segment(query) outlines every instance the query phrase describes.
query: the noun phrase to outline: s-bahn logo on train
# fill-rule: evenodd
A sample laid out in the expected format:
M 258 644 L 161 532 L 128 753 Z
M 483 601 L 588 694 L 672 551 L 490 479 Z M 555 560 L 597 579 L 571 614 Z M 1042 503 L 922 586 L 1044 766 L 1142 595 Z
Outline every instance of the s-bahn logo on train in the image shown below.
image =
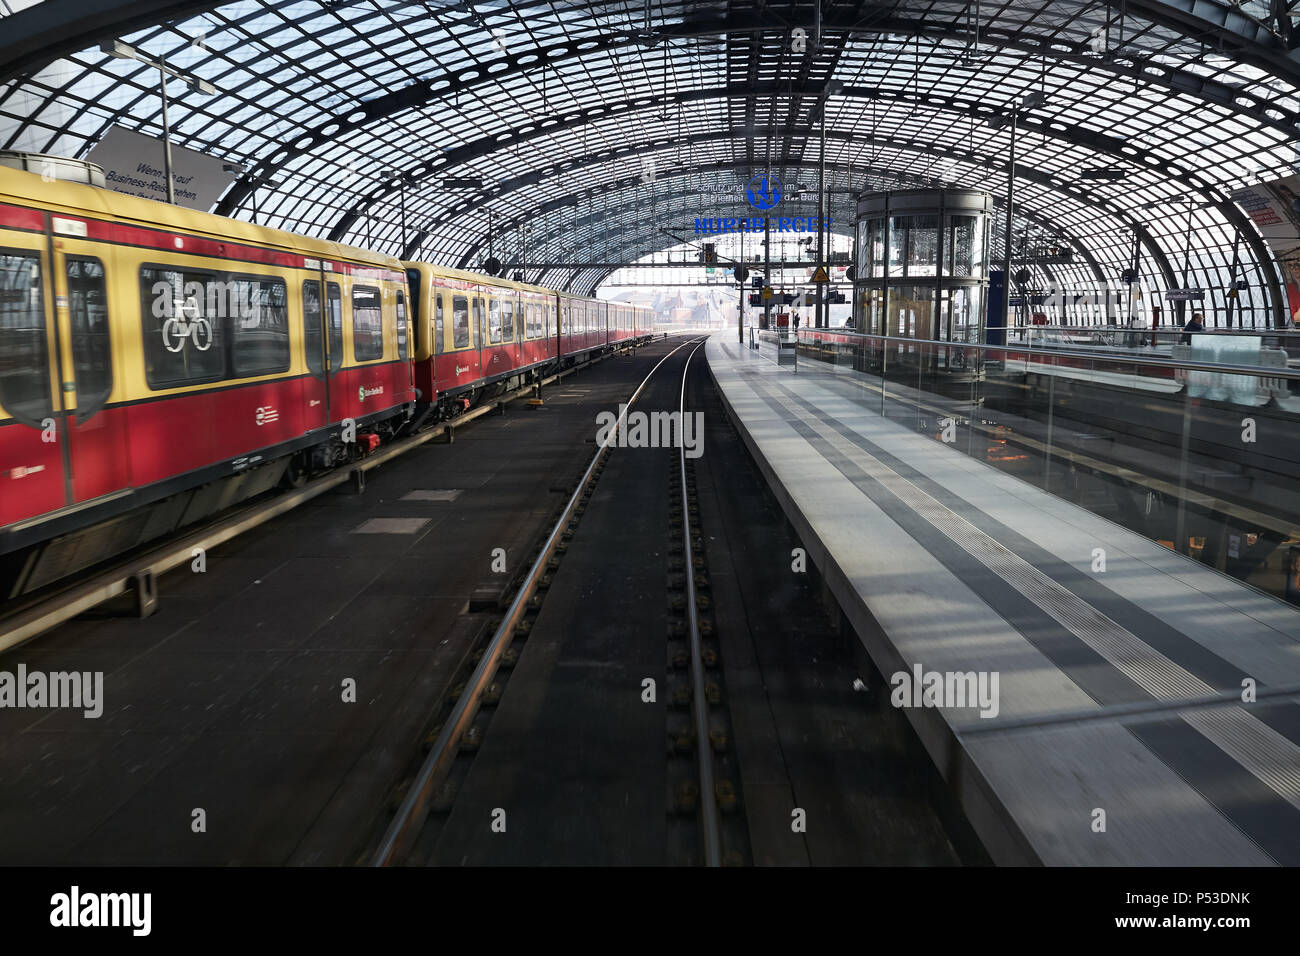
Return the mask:
M 358 390 L 358 400 L 364 402 L 367 397 L 371 397 L 383 394 L 384 390 L 383 386 L 372 387 L 368 388 L 362 385 Z

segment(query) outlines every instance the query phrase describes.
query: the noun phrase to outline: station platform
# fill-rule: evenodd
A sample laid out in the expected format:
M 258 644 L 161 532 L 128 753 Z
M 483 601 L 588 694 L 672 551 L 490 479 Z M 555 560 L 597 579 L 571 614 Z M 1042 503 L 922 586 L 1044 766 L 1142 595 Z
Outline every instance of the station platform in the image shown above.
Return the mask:
M 848 375 L 779 365 L 722 331 L 707 344 L 708 363 L 725 406 L 817 569 L 888 685 L 894 675 L 972 674 L 992 691 L 992 706 L 956 706 L 951 697 L 930 706 L 908 686 L 904 711 L 994 861 L 1003 864 L 1090 865 L 1300 865 L 1300 611 L 880 414 L 880 404 Z M 1244 685 L 1253 681 L 1255 700 L 1243 703 Z

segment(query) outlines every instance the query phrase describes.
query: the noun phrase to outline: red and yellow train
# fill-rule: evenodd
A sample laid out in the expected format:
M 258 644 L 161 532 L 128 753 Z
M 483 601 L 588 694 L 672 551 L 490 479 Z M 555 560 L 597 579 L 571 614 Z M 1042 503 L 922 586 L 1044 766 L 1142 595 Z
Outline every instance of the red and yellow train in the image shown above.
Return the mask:
M 648 337 L 651 314 L 646 310 L 392 257 L 96 188 L 0 167 L 0 598 L 18 596 L 256 495 L 373 450 L 375 445 L 552 370 Z

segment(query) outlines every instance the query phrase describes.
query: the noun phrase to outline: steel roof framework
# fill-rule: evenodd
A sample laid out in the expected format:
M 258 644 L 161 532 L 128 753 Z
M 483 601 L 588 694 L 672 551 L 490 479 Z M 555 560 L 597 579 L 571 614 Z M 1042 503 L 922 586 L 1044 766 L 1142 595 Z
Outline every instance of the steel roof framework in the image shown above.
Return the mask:
M 823 121 L 833 211 L 847 225 L 851 192 L 912 181 L 1005 190 L 1008 131 L 990 124 L 1029 91 L 1043 91 L 1046 105 L 1020 114 L 1016 233 L 1067 237 L 1083 255 L 1053 275 L 1080 288 L 1115 281 L 1139 244 L 1138 267 L 1155 291 L 1183 283 L 1212 289 L 1208 307 L 1222 310 L 1230 279 L 1245 276 L 1252 285 L 1239 304 L 1248 314 L 1275 317 L 1286 305 L 1276 263 L 1230 196 L 1234 188 L 1291 173 L 1300 111 L 1300 69 L 1287 19 L 1266 3 L 1168 2 L 861 2 L 850 0 L 571 3 L 549 0 L 438 3 L 373 0 L 207 3 L 88 1 L 47 0 L 8 17 L 0 54 L 0 136 L 3 147 L 83 156 L 113 123 L 159 133 L 157 74 L 139 63 L 109 58 L 96 45 L 128 25 L 127 43 L 215 84 L 217 96 L 200 97 L 172 83 L 173 142 L 225 157 L 249 170 L 222 198 L 216 211 L 301 232 L 453 264 L 477 266 L 491 247 L 500 259 L 520 259 L 527 224 L 529 263 L 630 261 L 676 242 L 660 230 L 688 226 L 694 215 L 742 215 L 744 204 L 716 198 L 760 169 L 812 186 Z M 548 273 L 548 280 L 588 291 L 604 274 L 586 269 L 582 275 Z M 1129 176 L 1115 183 L 1080 180 L 1081 170 L 1120 165 Z M 480 181 L 478 188 L 448 188 L 448 178 Z

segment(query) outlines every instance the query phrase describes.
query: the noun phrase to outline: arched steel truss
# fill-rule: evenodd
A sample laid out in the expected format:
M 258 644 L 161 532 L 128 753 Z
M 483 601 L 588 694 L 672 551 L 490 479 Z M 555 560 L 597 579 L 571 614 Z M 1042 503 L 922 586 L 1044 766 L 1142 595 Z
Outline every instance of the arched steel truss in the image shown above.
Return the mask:
M 82 155 L 113 123 L 157 133 L 156 72 L 100 54 L 98 43 L 117 36 L 219 87 L 217 98 L 171 89 L 174 141 L 236 161 L 246 168 L 214 210 L 312 234 L 472 266 L 490 245 L 512 251 L 521 225 L 531 224 L 530 263 L 563 263 L 565 249 L 582 248 L 593 263 L 632 260 L 675 241 L 645 215 L 707 214 L 705 199 L 765 168 L 813 183 L 824 124 L 828 181 L 844 211 L 849 192 L 899 182 L 936 182 L 1005 191 L 1007 133 L 987 127 L 1030 91 L 1042 90 L 1047 103 L 1018 115 L 1017 233 L 1034 230 L 1070 241 L 1082 262 L 1052 270 L 1061 282 L 1113 282 L 1138 244 L 1140 269 L 1160 289 L 1189 283 L 1219 290 L 1242 275 L 1252 284 L 1243 303 L 1274 318 L 1288 313 L 1277 263 L 1230 193 L 1241 185 L 1290 172 L 1300 120 L 1300 65 L 1289 20 L 1276 4 L 1203 0 L 1076 0 L 967 3 L 837 0 L 594 3 L 342 0 L 232 3 L 101 0 L 48 0 L 2 19 L 0 123 L 5 147 Z M 548 272 L 548 280 L 585 290 L 609 271 L 589 268 Z M 1084 182 L 1076 174 L 1091 165 L 1123 168 L 1123 183 Z M 1194 240 L 1186 239 L 1182 209 L 1192 218 Z

